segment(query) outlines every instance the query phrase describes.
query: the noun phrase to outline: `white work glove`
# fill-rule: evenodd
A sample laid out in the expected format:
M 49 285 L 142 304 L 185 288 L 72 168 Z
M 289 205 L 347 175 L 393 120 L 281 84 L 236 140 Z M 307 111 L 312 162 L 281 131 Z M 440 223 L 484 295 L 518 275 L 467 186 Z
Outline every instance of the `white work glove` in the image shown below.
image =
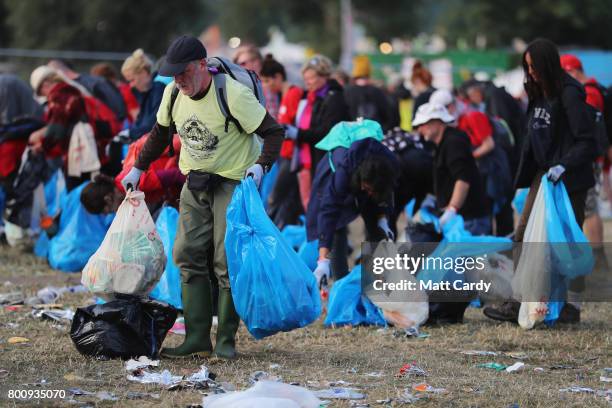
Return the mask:
M 560 179 L 566 170 L 564 166 L 560 165 L 555 165 L 548 170 L 547 175 L 548 180 L 556 184 Z
M 294 126 L 290 125 L 285 125 L 285 138 L 293 140 L 296 140 L 298 136 L 298 128 Z
M 389 241 L 393 242 L 395 237 L 394 234 L 390 228 L 386 217 L 383 217 L 379 219 L 377 224 L 380 229 L 384 232 L 386 237 Z
M 245 178 L 248 177 L 252 177 L 258 189 L 260 185 L 264 174 L 264 172 L 263 167 L 259 164 L 254 164 L 254 165 L 248 168 L 245 173 Z
M 449 205 L 442 215 L 439 220 L 440 227 L 442 227 L 451 220 L 457 215 L 457 211 L 454 207 L 450 206 Z
M 143 172 L 143 171 L 133 166 L 132 169 L 128 173 L 121 181 L 121 183 L 126 191 L 128 191 L 128 189 L 137 190 L 139 184 L 140 178 Z
M 129 129 L 125 129 L 121 131 L 113 138 L 114 143 L 115 142 L 116 142 L 124 144 L 130 144 L 132 141 L 131 137 L 130 139 L 130 134 Z
M 329 282 L 330 278 L 330 260 L 328 259 L 317 260 L 317 266 L 313 273 L 314 273 L 315 277 L 317 281 L 317 285 L 320 289 L 323 286 L 327 286 Z

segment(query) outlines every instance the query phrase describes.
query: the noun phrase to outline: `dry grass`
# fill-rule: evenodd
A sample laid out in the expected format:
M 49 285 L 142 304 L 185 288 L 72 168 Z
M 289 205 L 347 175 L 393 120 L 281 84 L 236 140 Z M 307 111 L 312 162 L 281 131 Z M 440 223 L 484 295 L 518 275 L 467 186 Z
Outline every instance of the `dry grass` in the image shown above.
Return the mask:
M 597 389 L 606 389 L 606 384 L 599 381 L 601 368 L 612 366 L 610 322 L 612 315 L 612 304 L 590 304 L 585 307 L 582 324 L 574 327 L 558 327 L 527 332 L 509 324 L 497 324 L 483 317 L 480 310 L 468 309 L 466 324 L 422 329 L 431 336 L 425 339 L 395 338 L 390 332 L 382 333 L 375 328 L 358 328 L 324 329 L 320 322 L 310 327 L 256 341 L 241 327 L 238 339 L 240 358 L 232 362 L 212 364 L 195 360 L 180 362 L 162 360 L 160 368 L 169 370 L 176 374 L 188 374 L 197 370 L 200 364 L 207 364 L 220 381 L 230 382 L 240 389 L 247 387 L 250 374 L 259 369 L 281 376 L 284 382 L 331 381 L 344 380 L 363 390 L 371 406 L 378 406 L 375 400 L 398 396 L 413 384 L 424 381 L 433 386 L 447 389 L 448 393 L 427 395 L 415 406 L 506 407 L 516 404 L 521 407 L 564 407 L 609 406 L 605 399 L 594 395 L 561 393 L 559 389 L 575 385 Z M 0 369 L 8 370 L 8 376 L 0 379 L 0 406 L 72 406 L 66 400 L 17 402 L 6 398 L 8 389 L 36 389 L 28 383 L 37 383 L 44 379 L 48 382 L 42 389 L 65 389 L 76 387 L 89 391 L 105 390 L 114 393 L 121 399 L 117 402 L 98 402 L 95 398 L 77 397 L 79 401 L 90 402 L 98 406 L 185 406 L 201 402 L 201 394 L 195 390 L 165 391 L 156 386 L 146 386 L 128 381 L 121 361 L 97 361 L 81 356 L 72 345 L 66 325 L 62 327 L 30 317 L 30 307 L 14 312 L 0 311 Z M 12 282 L 0 287 L 0 293 L 21 290 L 30 296 L 43 286 L 77 284 L 80 276 L 53 271 L 42 261 L 6 248 L 0 248 L 0 282 Z M 505 356 L 494 357 L 466 356 L 458 352 L 472 349 L 527 353 L 527 370 L 512 374 L 474 367 L 479 363 L 493 361 L 509 364 L 517 361 Z M 395 374 L 403 364 L 414 361 L 428 372 L 428 378 L 396 378 Z M 61 299 L 66 306 L 77 307 L 89 304 L 91 296 L 71 294 Z M 161 394 L 161 399 L 130 400 L 125 397 L 128 391 L 153 392 Z M 29 343 L 18 345 L 7 344 L 7 337 L 22 336 L 30 339 Z M 172 345 L 181 342 L 182 336 L 170 334 L 165 343 Z M 575 368 L 558 370 L 548 369 L 554 364 L 565 364 Z M 369 377 L 365 374 L 381 370 L 384 374 L 382 378 Z M 348 407 L 348 402 L 334 401 L 333 407 Z M 545 372 L 534 372 L 533 367 L 544 367 Z M 269 369 L 270 364 L 280 364 L 280 368 Z M 18 327 L 11 328 L 7 323 L 18 323 Z

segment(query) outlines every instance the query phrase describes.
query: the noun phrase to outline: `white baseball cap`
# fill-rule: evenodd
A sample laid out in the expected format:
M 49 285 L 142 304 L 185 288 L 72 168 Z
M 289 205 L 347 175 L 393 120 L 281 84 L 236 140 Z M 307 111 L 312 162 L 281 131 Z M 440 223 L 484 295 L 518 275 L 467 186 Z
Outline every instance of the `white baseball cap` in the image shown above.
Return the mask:
M 439 120 L 445 123 L 451 123 L 455 120 L 454 118 L 443 105 L 434 103 L 427 103 L 420 106 L 417 111 L 414 119 L 411 125 L 415 128 L 428 122 L 432 120 Z
M 55 74 L 58 74 L 56 70 L 46 65 L 38 66 L 31 74 L 30 79 L 30 84 L 33 90 L 37 94 L 40 87 L 44 80 Z
M 432 93 L 429 99 L 429 103 L 438 104 L 444 106 L 448 106 L 454 102 L 454 98 L 450 91 L 443 89 L 438 89 Z

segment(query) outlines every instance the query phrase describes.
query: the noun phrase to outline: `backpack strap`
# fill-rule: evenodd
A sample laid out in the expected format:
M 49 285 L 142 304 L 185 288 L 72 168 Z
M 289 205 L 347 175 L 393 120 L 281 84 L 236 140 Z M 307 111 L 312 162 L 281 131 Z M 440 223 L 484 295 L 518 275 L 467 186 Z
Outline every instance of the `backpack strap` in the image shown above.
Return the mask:
M 213 81 L 215 88 L 216 94 L 216 98 L 221 111 L 225 118 L 225 132 L 228 133 L 229 125 L 230 121 L 234 123 L 239 131 L 243 134 L 244 130 L 237 119 L 231 114 L 227 100 L 227 95 L 226 78 L 224 74 L 217 74 L 213 76 Z
M 172 116 L 172 112 L 174 104 L 178 96 L 179 90 L 175 85 L 172 91 L 169 107 L 168 113 L 170 120 L 169 132 L 168 139 L 168 145 L 169 151 L 168 156 L 173 157 L 175 153 L 173 142 L 173 138 L 176 131 L 176 125 L 174 120 Z

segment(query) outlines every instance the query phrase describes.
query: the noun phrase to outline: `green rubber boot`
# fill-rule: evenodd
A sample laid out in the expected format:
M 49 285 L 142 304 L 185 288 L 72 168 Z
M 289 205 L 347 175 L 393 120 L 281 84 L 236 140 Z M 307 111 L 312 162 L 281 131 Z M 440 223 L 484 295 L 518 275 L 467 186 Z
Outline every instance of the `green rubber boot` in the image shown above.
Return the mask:
M 211 355 L 212 347 L 210 335 L 212 323 L 212 296 L 210 279 L 198 276 L 193 276 L 188 283 L 182 283 L 182 294 L 183 312 L 185 321 L 186 335 L 183 344 L 175 348 L 162 348 L 160 355 L 167 358 L 208 357 Z
M 236 357 L 235 342 L 235 338 L 240 322 L 240 318 L 235 309 L 230 289 L 223 289 L 219 288 L 218 313 L 218 326 L 215 346 L 213 356 L 222 359 L 232 359 Z

